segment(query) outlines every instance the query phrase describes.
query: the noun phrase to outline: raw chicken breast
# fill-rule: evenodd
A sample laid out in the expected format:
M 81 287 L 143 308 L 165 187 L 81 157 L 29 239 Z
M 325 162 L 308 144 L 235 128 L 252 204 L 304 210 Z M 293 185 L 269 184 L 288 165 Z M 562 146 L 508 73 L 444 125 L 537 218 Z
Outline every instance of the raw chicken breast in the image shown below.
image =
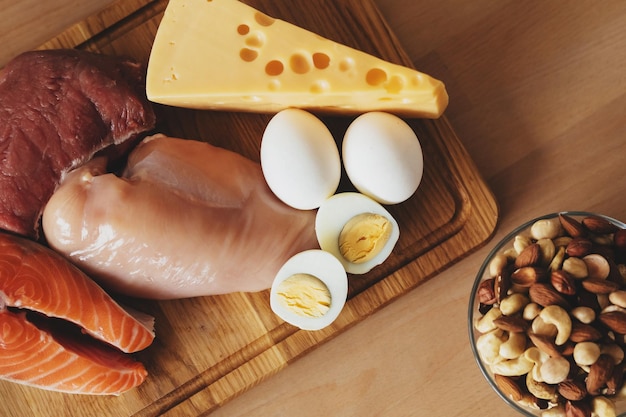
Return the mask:
M 276 273 L 285 261 L 297 252 L 317 247 L 314 229 L 314 212 L 295 210 L 285 205 L 274 196 L 264 181 L 260 165 L 236 153 L 197 141 L 178 139 L 157 135 L 143 141 L 130 155 L 127 167 L 121 178 L 105 172 L 105 160 L 96 160 L 70 173 L 50 200 L 43 213 L 43 228 L 49 244 L 99 280 L 104 286 L 128 295 L 158 299 L 182 298 L 242 291 L 251 292 L 269 288 Z
M 7 64 L 0 75 L 0 228 L 33 238 L 39 237 L 39 222 L 42 210 L 65 173 L 83 164 L 99 151 L 116 145 L 118 152 L 125 151 L 138 135 L 153 128 L 156 118 L 152 108 L 145 96 L 145 66 L 129 59 L 69 49 L 24 52 Z
M 154 339 L 153 318 L 141 313 L 138 318 L 121 307 L 92 280 L 60 255 L 35 242 L 7 234 L 0 234 L 0 378 L 44 389 L 83 394 L 119 394 L 140 384 L 147 375 L 143 365 L 122 352 L 136 352 L 149 346 Z

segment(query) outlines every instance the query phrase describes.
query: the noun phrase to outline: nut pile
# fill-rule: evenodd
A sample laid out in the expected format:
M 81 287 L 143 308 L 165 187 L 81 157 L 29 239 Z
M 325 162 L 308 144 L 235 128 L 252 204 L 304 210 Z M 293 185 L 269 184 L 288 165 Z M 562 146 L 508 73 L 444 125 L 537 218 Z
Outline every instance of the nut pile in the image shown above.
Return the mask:
M 554 218 L 538 220 L 530 228 L 528 234 L 516 235 L 512 247 L 494 256 L 488 267 L 489 278 L 482 281 L 478 288 L 479 316 L 473 324 L 479 335 L 476 342 L 476 349 L 481 359 L 493 372 L 495 382 L 504 394 L 521 405 L 542 411 L 541 416 L 588 416 L 607 417 L 616 415 L 615 400 L 626 399 L 626 389 L 623 382 L 626 363 L 624 359 L 626 347 L 626 229 L 622 229 L 602 217 L 588 216 L 580 219 L 564 214 Z

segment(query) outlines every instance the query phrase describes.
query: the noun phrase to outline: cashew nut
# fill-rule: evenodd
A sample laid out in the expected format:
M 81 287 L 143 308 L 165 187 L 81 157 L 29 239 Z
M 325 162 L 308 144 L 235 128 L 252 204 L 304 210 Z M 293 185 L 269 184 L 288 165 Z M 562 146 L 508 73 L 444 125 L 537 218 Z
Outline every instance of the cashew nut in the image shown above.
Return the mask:
M 582 323 L 586 324 L 590 324 L 595 320 L 596 316 L 595 311 L 590 307 L 583 306 L 579 306 L 574 308 L 570 312 L 570 314 Z
M 573 238 L 569 236 L 560 236 L 554 239 L 553 238 L 553 242 L 557 248 L 560 247 L 567 247 L 569 243 L 573 240 Z
M 522 310 L 530 301 L 528 297 L 521 293 L 515 293 L 508 296 L 501 301 L 499 306 L 500 310 L 503 315 L 508 316 L 515 314 Z
M 618 290 L 609 294 L 609 300 L 610 302 L 623 308 L 626 308 L 626 291 L 622 290 Z
M 515 359 L 505 360 L 491 365 L 492 372 L 495 373 L 506 376 L 520 376 L 530 372 L 534 364 L 530 361 L 525 358 L 525 355 L 521 355 Z
M 544 362 L 541 367 L 541 376 L 544 382 L 548 384 L 557 384 L 563 381 L 568 377 L 570 370 L 570 364 L 568 360 L 564 358 L 559 356 L 554 356 L 556 357 L 551 357 Z
M 597 396 L 592 399 L 592 403 L 593 415 L 596 417 L 616 417 L 616 408 L 615 403 L 611 400 L 603 396 Z
M 556 253 L 556 247 L 551 239 L 542 238 L 542 239 L 537 240 L 537 244 L 539 245 L 541 254 L 541 260 L 544 265 L 549 265 L 553 259 Z
M 501 344 L 499 349 L 499 353 L 502 358 L 509 359 L 514 359 L 518 357 L 523 354 L 526 347 L 527 339 L 525 333 L 515 332 L 510 332 L 507 340 Z
M 590 236 L 591 241 L 599 245 L 608 246 L 612 245 L 612 237 L 609 235 L 602 235 L 594 234 Z
M 528 246 L 532 243 L 531 239 L 530 238 L 526 236 L 518 235 L 519 236 L 515 236 L 513 243 L 513 247 L 518 255 Z
M 543 382 L 539 382 L 534 380 L 531 373 L 528 373 L 526 377 L 526 386 L 529 392 L 537 398 L 552 401 L 556 401 L 557 395 L 557 386 L 548 384 Z
M 563 246 L 559 246 L 558 249 L 555 254 L 548 266 L 549 271 L 554 271 L 558 270 L 562 268 L 562 264 L 565 258 L 565 247 Z
M 503 360 L 503 359 L 499 354 L 501 344 L 507 339 L 504 331 L 500 329 L 495 329 L 480 336 L 476 342 L 476 348 L 481 358 L 486 364 L 491 365 Z
M 522 316 L 525 320 L 530 321 L 534 320 L 539 314 L 542 308 L 539 304 L 532 302 L 525 306 L 523 311 Z
M 613 312 L 617 311 L 626 312 L 626 309 L 618 305 L 612 304 L 609 303 L 608 305 L 602 308 L 601 313 L 606 313 Z
M 499 275 L 507 264 L 508 260 L 507 256 L 503 254 L 498 254 L 494 256 L 489 265 L 489 272 L 491 277 L 495 277 Z
M 556 345 L 563 345 L 568 340 L 571 333 L 572 323 L 569 314 L 561 307 L 557 305 L 551 305 L 546 307 L 540 312 L 539 317 L 547 324 L 551 324 L 556 327 L 557 331 L 555 342 Z
M 541 350 L 536 347 L 532 346 L 525 351 L 524 355 L 527 360 L 533 362 L 533 367 L 529 373 L 532 374 L 533 379 L 538 382 L 544 382 L 541 372 L 541 368 L 544 362 L 550 358 L 548 354 Z
M 541 417 L 566 417 L 566 414 L 565 410 L 564 405 L 560 404 L 556 406 L 546 410 L 541 413 Z
M 582 279 L 587 277 L 588 273 L 587 266 L 585 262 L 581 259 L 576 257 L 569 257 L 563 261 L 562 269 L 570 274 L 573 278 L 578 279 Z
M 475 328 L 481 333 L 486 333 L 498 327 L 494 324 L 494 320 L 502 316 L 501 310 L 497 307 L 493 307 L 482 317 L 476 321 Z
M 507 259 L 511 260 L 515 260 L 518 255 L 518 254 L 514 247 L 513 247 L 506 249 L 503 253 L 503 254 Z
M 595 363 L 600 356 L 601 352 L 599 345 L 593 342 L 580 342 L 575 345 L 573 352 L 573 357 L 575 362 L 580 366 L 589 366 Z
M 542 219 L 535 222 L 531 227 L 530 232 L 532 237 L 537 240 L 544 239 L 554 239 L 562 234 L 562 228 L 560 222 L 558 218 L 552 218 L 550 219 Z
M 544 321 L 540 314 L 533 320 L 531 327 L 533 332 L 533 333 L 544 336 L 552 337 L 556 336 L 558 331 L 555 325 L 548 323 Z
M 612 305 L 607 294 L 597 294 L 597 296 L 596 296 L 599 308 L 602 310 Z M 614 306 L 617 307 L 619 306 Z

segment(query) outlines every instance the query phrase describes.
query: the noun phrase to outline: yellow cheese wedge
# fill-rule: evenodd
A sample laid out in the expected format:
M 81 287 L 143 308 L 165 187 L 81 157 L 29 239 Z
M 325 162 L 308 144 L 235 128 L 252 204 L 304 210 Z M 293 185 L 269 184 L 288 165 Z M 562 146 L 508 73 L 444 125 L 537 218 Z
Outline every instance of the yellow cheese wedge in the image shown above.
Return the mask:
M 442 114 L 449 101 L 443 82 L 413 69 L 390 63 L 373 56 L 330 40 L 287 22 L 273 18 L 237 0 L 170 0 L 157 32 L 149 61 L 147 76 L 147 96 L 151 101 L 167 105 L 190 108 L 271 113 L 290 107 L 295 107 L 316 111 L 355 114 L 371 111 L 386 111 L 409 117 L 437 118 Z

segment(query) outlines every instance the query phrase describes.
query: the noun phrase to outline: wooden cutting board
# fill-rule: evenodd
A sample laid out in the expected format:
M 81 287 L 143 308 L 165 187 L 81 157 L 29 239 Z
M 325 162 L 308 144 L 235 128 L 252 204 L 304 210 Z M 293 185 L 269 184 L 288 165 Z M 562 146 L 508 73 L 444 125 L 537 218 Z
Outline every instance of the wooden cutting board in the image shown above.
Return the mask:
M 300 331 L 277 318 L 270 310 L 268 292 L 228 295 L 162 302 L 126 300 L 129 304 L 156 317 L 157 339 L 150 348 L 136 355 L 146 366 L 150 376 L 140 387 L 119 397 L 86 397 L 49 392 L 0 381 L 0 416 L 172 416 L 190 416 L 208 413 L 368 316 L 464 257 L 487 241 L 494 231 L 498 216 L 497 204 L 446 118 L 435 120 L 408 120 L 420 138 L 425 157 L 425 170 L 422 183 L 416 194 L 407 202 L 389 208 L 401 226 L 401 238 L 393 254 L 386 263 L 364 276 L 350 277 L 349 301 L 334 325 L 317 332 Z M 400 64 L 412 65 L 371 0 L 251 0 L 246 2 L 272 16 L 292 22 L 332 39 Z M 167 0 L 118 0 L 109 7 L 50 40 L 42 48 L 74 47 L 110 54 L 128 55 L 146 61 Z M 234 150 L 258 162 L 260 138 L 270 115 L 211 112 L 159 107 L 160 131 L 176 136 L 207 141 Z M 344 117 L 323 117 L 339 139 L 352 119 Z

